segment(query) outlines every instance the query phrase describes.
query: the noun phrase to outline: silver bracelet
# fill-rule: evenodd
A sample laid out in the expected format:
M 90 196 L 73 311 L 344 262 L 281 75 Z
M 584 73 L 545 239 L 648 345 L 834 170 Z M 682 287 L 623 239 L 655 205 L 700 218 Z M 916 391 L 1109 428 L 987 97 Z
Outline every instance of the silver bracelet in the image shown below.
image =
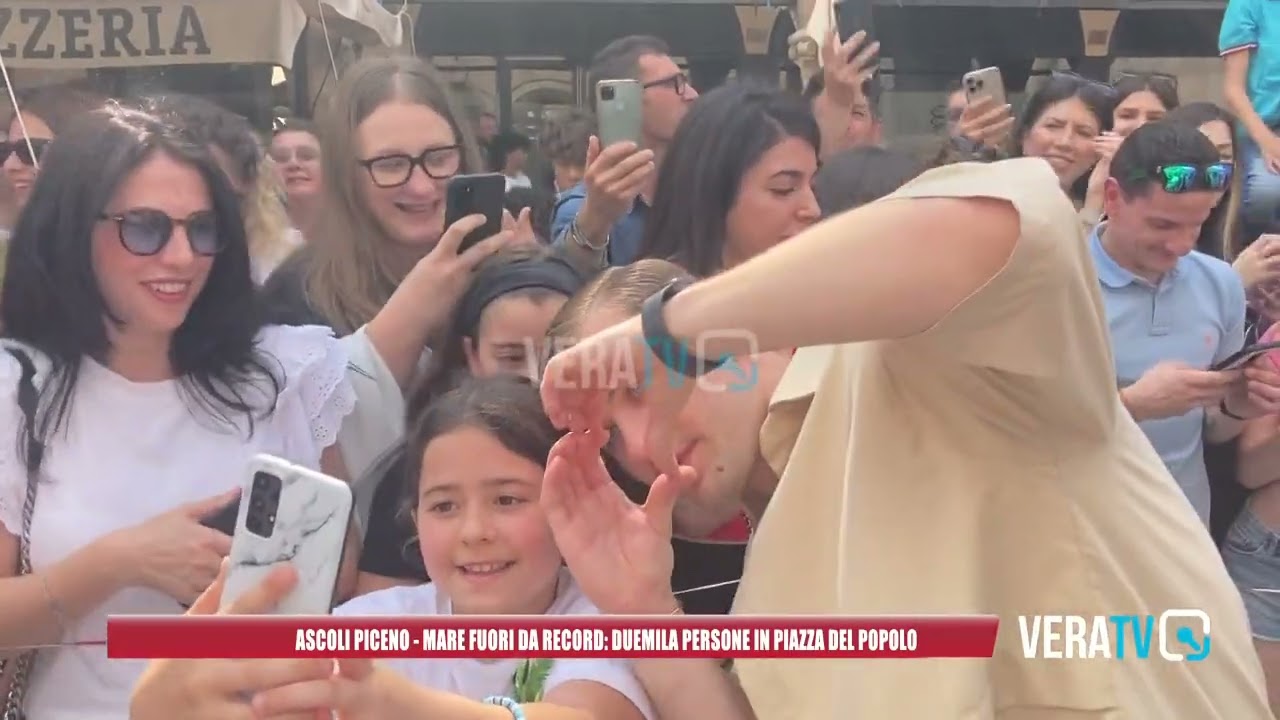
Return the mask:
M 604 240 L 598 247 L 591 244 L 589 240 L 582 232 L 575 217 L 570 223 L 568 231 L 571 240 L 579 246 L 599 253 L 606 250 L 610 241 L 610 237 L 607 233 Z

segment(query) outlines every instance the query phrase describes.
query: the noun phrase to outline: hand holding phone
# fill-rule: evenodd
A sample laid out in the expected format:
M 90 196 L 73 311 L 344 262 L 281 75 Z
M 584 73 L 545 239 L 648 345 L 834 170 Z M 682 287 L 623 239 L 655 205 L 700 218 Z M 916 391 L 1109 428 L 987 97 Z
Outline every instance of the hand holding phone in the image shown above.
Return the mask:
M 240 491 L 236 490 L 184 505 L 112 534 L 108 542 L 121 555 L 119 563 L 131 573 L 130 583 L 162 592 L 183 605 L 189 605 L 216 577 L 223 559 L 230 551 L 231 535 L 206 526 L 207 518 L 217 515 L 236 500 Z
M 298 574 L 298 583 L 279 603 L 277 613 L 292 615 L 327 614 L 330 610 L 343 554 L 352 507 L 351 489 L 345 482 L 268 455 L 258 455 L 250 462 L 230 552 L 230 564 L 221 600 L 221 607 L 228 607 L 253 588 L 259 586 L 276 565 L 287 561 Z

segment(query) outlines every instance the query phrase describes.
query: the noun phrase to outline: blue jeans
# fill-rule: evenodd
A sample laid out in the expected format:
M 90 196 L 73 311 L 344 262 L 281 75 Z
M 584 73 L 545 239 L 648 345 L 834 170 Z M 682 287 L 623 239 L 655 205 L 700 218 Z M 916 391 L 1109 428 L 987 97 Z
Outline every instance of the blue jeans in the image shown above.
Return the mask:
M 1253 637 L 1274 642 L 1280 641 L 1280 593 L 1259 591 L 1269 589 L 1280 589 L 1280 534 L 1264 525 L 1246 505 L 1230 530 L 1224 543 L 1223 556 L 1227 569 L 1243 598 Z
M 1263 232 L 1272 232 L 1280 223 L 1280 174 L 1273 173 L 1267 168 L 1257 145 L 1250 139 L 1246 138 L 1240 144 L 1241 155 L 1237 163 L 1238 167 L 1244 174 L 1242 213 L 1242 218 L 1251 229 Z

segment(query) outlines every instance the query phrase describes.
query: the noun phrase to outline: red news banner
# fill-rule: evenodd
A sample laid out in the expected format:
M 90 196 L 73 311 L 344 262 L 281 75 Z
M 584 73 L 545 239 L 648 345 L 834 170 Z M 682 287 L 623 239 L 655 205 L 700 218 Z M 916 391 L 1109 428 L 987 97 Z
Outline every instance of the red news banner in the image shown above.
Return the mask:
M 179 658 L 280 658 L 303 657 L 340 658 L 862 658 L 991 658 L 999 626 L 996 616 L 662 616 L 427 616 L 334 617 L 324 616 L 114 616 L 108 619 L 107 656 L 122 659 Z

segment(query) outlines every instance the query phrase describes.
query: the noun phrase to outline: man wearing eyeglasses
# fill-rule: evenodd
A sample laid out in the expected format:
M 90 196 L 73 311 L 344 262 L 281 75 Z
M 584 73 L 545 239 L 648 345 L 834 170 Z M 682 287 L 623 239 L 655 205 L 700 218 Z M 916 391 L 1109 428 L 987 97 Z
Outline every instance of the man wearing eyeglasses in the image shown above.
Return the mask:
M 643 234 L 644 215 L 652 200 L 659 166 L 681 120 L 698 94 L 671 56 L 668 46 L 661 39 L 645 36 L 628 36 L 612 42 L 596 55 L 589 72 L 592 89 L 602 80 L 634 79 L 643 86 L 642 135 L 640 147 L 623 141 L 604 148 L 594 136 L 589 143 L 586 169 L 582 183 L 563 194 L 554 209 L 551 232 L 556 242 L 584 262 L 596 265 L 626 265 L 636 258 Z
M 1105 222 L 1098 224 L 1089 240 L 1106 309 L 1121 399 L 1152 444 L 1207 527 L 1210 515 L 1210 487 L 1204 459 L 1204 441 L 1224 442 L 1240 432 L 1243 420 L 1280 410 L 1280 374 L 1259 364 L 1217 371 L 1210 369 L 1243 348 L 1245 328 L 1245 297 L 1242 281 L 1227 263 L 1194 250 L 1200 229 L 1231 180 L 1231 166 L 1221 163 L 1216 147 L 1196 129 L 1159 121 L 1140 126 L 1127 137 L 1113 156 L 1104 192 Z

